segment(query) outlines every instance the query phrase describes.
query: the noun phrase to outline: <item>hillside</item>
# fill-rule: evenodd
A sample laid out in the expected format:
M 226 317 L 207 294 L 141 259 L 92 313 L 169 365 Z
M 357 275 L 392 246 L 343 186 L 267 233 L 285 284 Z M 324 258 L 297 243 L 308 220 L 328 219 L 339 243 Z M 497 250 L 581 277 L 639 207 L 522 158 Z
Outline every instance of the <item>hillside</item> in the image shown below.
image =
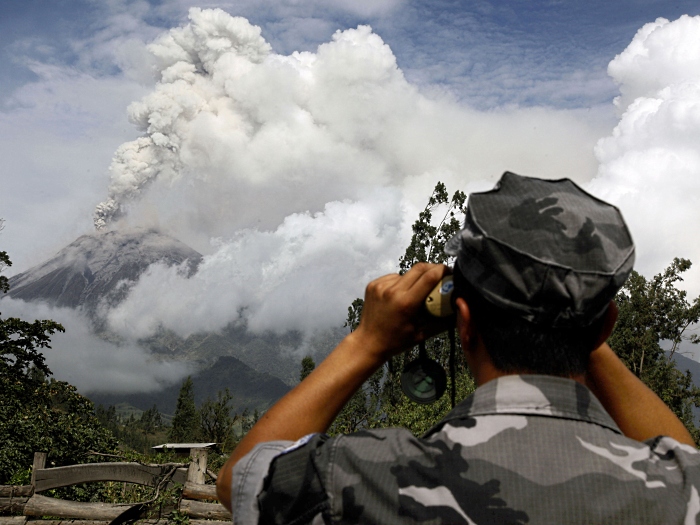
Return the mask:
M 44 302 L 50 305 L 83 310 L 88 314 L 94 334 L 113 343 L 121 338 L 110 331 L 100 313 L 102 305 L 114 306 L 124 299 L 133 285 L 152 263 L 178 266 L 188 276 L 195 274 L 203 256 L 178 240 L 154 230 L 135 229 L 127 231 L 113 231 L 83 235 L 58 252 L 54 257 L 11 278 L 9 297 L 30 302 Z M 298 379 L 301 356 L 298 349 L 318 360 L 325 356 L 346 333 L 344 328 L 317 335 L 305 341 L 300 333 L 292 331 L 282 334 L 249 332 L 244 321 L 238 320 L 218 332 L 202 332 L 183 338 L 163 329 L 154 336 L 137 343 L 156 359 L 163 361 L 182 361 L 192 363 L 197 371 L 193 375 L 197 404 L 209 397 L 215 397 L 219 390 L 229 387 L 234 397 L 235 410 L 265 408 L 285 393 Z M 96 402 L 107 406 L 124 403 L 145 411 L 156 404 L 164 414 L 173 414 L 180 386 L 179 382 L 159 392 L 144 394 L 87 394 Z
M 215 399 L 218 391 L 228 387 L 233 397 L 232 404 L 233 410 L 239 413 L 246 409 L 265 409 L 290 390 L 290 387 L 277 378 L 265 373 L 257 372 L 234 357 L 220 356 L 214 364 L 192 375 L 194 387 L 195 402 L 198 406 L 209 397 Z M 157 392 L 134 394 L 87 394 L 93 402 L 107 406 L 125 403 L 141 410 L 147 410 L 155 404 L 162 413 L 170 415 L 174 414 L 181 382 Z

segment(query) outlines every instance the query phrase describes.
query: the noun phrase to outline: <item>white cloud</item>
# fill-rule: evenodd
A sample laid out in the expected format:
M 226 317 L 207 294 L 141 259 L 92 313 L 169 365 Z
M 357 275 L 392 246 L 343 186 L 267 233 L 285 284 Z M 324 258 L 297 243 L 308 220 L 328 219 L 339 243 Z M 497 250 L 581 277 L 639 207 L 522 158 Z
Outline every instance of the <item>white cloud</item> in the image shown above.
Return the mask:
M 39 303 L 26 303 L 22 301 L 5 298 L 0 303 L 4 317 L 18 317 L 24 320 L 43 319 L 51 319 L 62 324 L 66 331 L 52 335 L 51 349 L 42 350 L 48 365 L 56 379 L 66 381 L 74 385 L 83 393 L 104 392 L 143 392 L 156 391 L 179 381 L 194 370 L 192 365 L 180 362 L 163 362 L 152 359 L 147 351 L 133 342 L 126 344 L 117 344 L 106 341 L 94 335 L 91 322 L 79 311 L 65 308 L 55 308 Z
M 663 18 L 658 18 L 655 22 L 646 24 L 639 30 L 630 44 L 608 65 L 608 73 L 620 87 L 621 96 L 616 99 L 616 105 L 624 112 L 637 97 L 655 97 L 657 93 L 668 86 L 681 84 L 688 81 L 695 82 L 700 78 L 700 17 L 685 15 L 672 22 Z
M 686 285 L 695 294 L 700 293 L 700 244 L 697 240 L 696 228 L 700 220 L 700 17 L 684 16 L 673 22 L 660 19 L 641 28 L 626 50 L 611 62 L 609 70 L 619 84 L 622 95 L 619 105 L 624 112 L 612 135 L 599 140 L 595 150 L 600 166 L 597 177 L 589 187 L 594 193 L 619 205 L 630 227 L 638 249 L 638 269 L 647 276 L 660 272 L 675 257 L 687 257 L 696 265 L 687 275 Z

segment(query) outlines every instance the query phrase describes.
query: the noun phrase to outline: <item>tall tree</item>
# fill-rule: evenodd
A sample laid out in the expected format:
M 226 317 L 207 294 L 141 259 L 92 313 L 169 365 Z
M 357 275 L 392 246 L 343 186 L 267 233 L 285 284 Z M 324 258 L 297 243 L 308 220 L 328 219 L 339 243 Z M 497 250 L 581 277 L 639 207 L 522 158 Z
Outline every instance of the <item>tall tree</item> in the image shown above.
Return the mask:
M 169 433 L 169 440 L 175 443 L 184 443 L 196 441 L 199 431 L 200 422 L 194 399 L 193 383 L 191 377 L 188 376 L 181 386 L 177 402 L 175 414 L 172 421 L 172 426 Z
M 684 423 L 695 439 L 699 443 L 700 433 L 693 423 L 692 406 L 700 406 L 700 389 L 694 386 L 690 373 L 683 373 L 678 370 L 672 356 L 682 341 L 686 340 L 691 343 L 699 343 L 697 334 L 687 335 L 688 329 L 700 320 L 700 296 L 689 302 L 686 292 L 678 288 L 677 284 L 682 281 L 682 274 L 692 266 L 690 260 L 675 258 L 668 268 L 648 280 L 634 270 L 616 298 L 619 311 L 618 321 L 608 343 L 627 366 L 669 406 Z M 666 352 L 661 345 L 667 346 Z
M 162 419 L 161 415 L 155 403 L 153 407 L 143 412 L 141 416 L 139 421 L 143 431 L 146 434 L 153 433 L 157 430 L 163 426 Z
M 0 251 L 0 274 L 7 267 L 12 265 L 11 261 L 6 251 Z M 9 286 L 8 277 L 0 275 L 0 292 L 5 293 L 9 290 Z M 4 230 L 4 219 L 0 219 L 0 231 Z
M 228 388 L 223 391 L 218 391 L 216 400 L 209 398 L 203 403 L 200 409 L 200 436 L 203 441 L 210 442 L 214 442 L 220 444 L 224 450 L 230 450 L 233 440 L 233 425 L 238 419 L 239 415 L 232 415 L 231 401 L 233 398 Z
M 315 369 L 316 365 L 313 359 L 310 355 L 308 355 L 302 358 L 300 370 L 300 381 L 302 381 Z

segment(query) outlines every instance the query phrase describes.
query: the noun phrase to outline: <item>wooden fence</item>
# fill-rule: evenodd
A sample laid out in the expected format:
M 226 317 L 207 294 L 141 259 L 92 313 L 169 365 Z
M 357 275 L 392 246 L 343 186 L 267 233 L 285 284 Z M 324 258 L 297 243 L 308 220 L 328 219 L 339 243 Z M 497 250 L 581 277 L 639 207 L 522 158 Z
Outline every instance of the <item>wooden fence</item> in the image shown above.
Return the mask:
M 207 469 L 207 449 L 198 448 L 190 450 L 190 464 L 176 463 L 146 465 L 138 463 L 122 462 L 84 464 L 45 469 L 46 453 L 35 453 L 31 484 L 23 486 L 0 485 L 0 514 L 23 514 L 19 516 L 0 516 L 0 525 L 26 525 L 36 521 L 36 525 L 106 525 L 132 507 L 138 513 L 139 508 L 143 508 L 143 503 L 117 504 L 77 502 L 43 496 L 37 493 L 47 490 L 86 482 L 113 481 L 143 485 L 163 489 L 178 483 L 185 485 L 177 509 L 181 515 L 188 516 L 192 525 L 216 524 L 209 520 L 222 520 L 231 521 L 231 515 L 223 505 L 215 502 L 217 498 L 215 486 L 205 484 Z M 142 519 L 140 523 L 149 524 L 165 523 L 166 519 Z

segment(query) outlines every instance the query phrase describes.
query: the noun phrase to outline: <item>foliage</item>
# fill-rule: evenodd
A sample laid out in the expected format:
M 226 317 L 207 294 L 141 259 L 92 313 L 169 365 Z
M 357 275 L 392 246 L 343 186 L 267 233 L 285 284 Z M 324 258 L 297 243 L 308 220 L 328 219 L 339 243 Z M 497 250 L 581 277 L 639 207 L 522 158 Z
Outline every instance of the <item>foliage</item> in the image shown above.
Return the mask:
M 16 395 L 24 395 L 46 375 L 51 374 L 40 348 L 50 348 L 50 337 L 57 331 L 64 332 L 64 328 L 60 324 L 50 320 L 37 320 L 29 322 L 16 318 L 0 319 L 0 377 L 7 379 L 9 388 L 15 391 Z
M 0 396 L 0 442 L 4 443 L 0 450 L 0 484 L 5 483 L 32 463 L 34 452 L 41 451 L 48 452 L 49 466 L 57 466 L 92 461 L 91 451 L 110 452 L 115 451 L 117 443 L 113 435 L 101 426 L 95 416 L 92 402 L 78 393 L 73 385 L 60 381 L 52 380 L 35 384 L 30 391 L 17 395 L 16 384 L 9 384 Z
M 161 444 L 167 441 L 167 429 L 158 410 L 156 405 L 141 413 L 140 417 L 135 417 L 133 413 L 127 417 L 119 416 L 115 406 L 110 406 L 106 408 L 99 404 L 95 410 L 95 414 L 100 424 L 111 432 L 117 439 L 122 450 L 129 449 L 144 454 L 150 454 L 152 446 Z
M 6 251 L 0 251 L 0 273 L 6 267 L 11 266 L 11 261 Z M 9 289 L 9 285 L 8 278 L 0 275 L 0 292 L 6 293 Z
M 359 325 L 364 304 L 364 300 L 361 298 L 356 298 L 348 308 L 348 313 L 346 321 L 344 324 L 344 327 L 349 327 L 350 331 L 354 331 Z
M 466 212 L 466 205 L 467 197 L 464 192 L 456 191 L 450 200 L 446 187 L 442 182 L 438 182 L 432 193 L 424 210 L 420 213 L 418 218 L 412 227 L 413 235 L 404 255 L 399 258 L 399 273 L 403 274 L 418 262 L 447 263 L 448 257 L 444 252 L 445 243 L 462 228 L 460 219 Z M 437 226 L 433 225 L 432 220 L 433 213 L 446 206 L 446 212 Z
M 28 466 L 32 464 L 34 452 L 47 452 L 50 466 L 57 466 L 88 461 L 90 451 L 110 452 L 116 448 L 116 441 L 110 432 L 101 426 L 95 417 L 93 403 L 78 393 L 75 387 L 65 382 L 45 379 L 52 374 L 40 350 L 50 348 L 50 336 L 57 331 L 64 332 L 62 325 L 50 320 L 37 320 L 30 322 L 15 318 L 0 319 L 0 425 L 0 484 L 25 477 Z M 6 252 L 2 252 L 0 259 L 2 265 L 10 265 Z M 7 280 L 1 282 L 2 290 L 7 292 Z
M 378 428 L 383 426 L 386 416 L 382 402 L 384 372 L 384 368 L 379 368 L 365 383 L 349 400 L 335 419 L 328 431 L 328 435 L 346 434 L 369 428 Z
M 11 266 L 12 264 L 7 252 L 3 251 L 0 251 L 0 273 L 7 267 Z M 0 292 L 6 293 L 9 289 L 9 285 L 8 278 L 4 276 L 0 275 Z M 0 232 L 4 227 L 4 219 L 0 219 Z
M 418 436 L 422 435 L 445 416 L 451 410 L 451 405 L 449 392 L 451 388 L 451 380 L 448 376 L 447 392 L 439 400 L 432 404 L 422 405 L 414 403 L 404 396 L 399 398 L 388 413 L 385 426 L 390 427 L 401 427 L 406 428 Z M 456 398 L 457 402 L 465 398 L 473 392 L 475 388 L 474 380 L 468 372 L 462 365 L 456 375 Z
M 239 417 L 237 414 L 232 417 L 231 410 L 231 405 L 232 395 L 227 387 L 224 391 L 218 391 L 216 401 L 209 398 L 204 402 L 200 408 L 199 414 L 200 424 L 200 437 L 203 441 L 219 443 L 225 450 L 229 450 L 232 446 L 234 438 L 233 426 Z
M 431 405 L 420 405 L 411 401 L 403 395 L 400 386 L 400 378 L 405 365 L 416 357 L 415 350 L 393 358 L 389 364 L 377 371 L 349 401 L 340 413 L 329 430 L 330 435 L 357 431 L 366 428 L 375 428 L 391 426 L 403 426 L 420 435 L 444 416 L 451 406 L 450 396 L 447 392 L 439 401 Z M 431 195 L 426 206 L 412 227 L 413 234 L 409 245 L 399 261 L 399 273 L 403 274 L 417 262 L 448 263 L 448 258 L 444 252 L 445 243 L 461 229 L 461 217 L 465 213 L 466 195 L 458 190 L 450 199 L 445 184 L 438 182 Z M 458 398 L 466 397 L 474 388 L 473 380 L 459 357 L 461 350 L 457 341 L 455 365 L 456 390 Z M 445 369 L 449 368 L 449 339 L 445 333 L 425 343 L 429 358 L 437 360 Z M 348 315 L 344 325 L 354 331 L 359 324 L 364 301 L 357 297 L 348 309 Z M 445 210 L 437 226 L 433 224 L 433 214 Z
M 169 435 L 169 439 L 173 442 L 178 443 L 184 443 L 196 441 L 198 435 L 200 422 L 194 399 L 193 383 L 191 377 L 188 376 L 184 382 L 180 390 L 177 402 L 176 409 Z
M 300 381 L 302 381 L 315 369 L 316 365 L 312 357 L 308 355 L 303 358 L 301 362 L 300 375 Z
M 157 430 L 163 426 L 162 418 L 160 413 L 157 408 L 157 404 L 154 404 L 153 407 L 143 412 L 139 421 L 143 429 L 144 433 L 153 433 Z
M 665 271 L 648 280 L 637 272 L 633 272 L 616 298 L 619 311 L 618 321 L 608 342 L 629 369 L 644 381 L 676 414 L 690 431 L 695 440 L 699 443 L 700 433 L 693 423 L 692 406 L 700 406 L 700 389 L 694 386 L 690 374 L 680 372 L 671 357 L 683 340 L 698 344 L 698 335 L 687 336 L 688 328 L 700 320 L 700 297 L 690 302 L 685 291 L 679 289 L 675 286 L 683 280 L 681 274 L 689 269 L 692 264 L 688 260 L 676 258 Z M 671 345 L 667 353 L 663 351 L 662 341 Z

